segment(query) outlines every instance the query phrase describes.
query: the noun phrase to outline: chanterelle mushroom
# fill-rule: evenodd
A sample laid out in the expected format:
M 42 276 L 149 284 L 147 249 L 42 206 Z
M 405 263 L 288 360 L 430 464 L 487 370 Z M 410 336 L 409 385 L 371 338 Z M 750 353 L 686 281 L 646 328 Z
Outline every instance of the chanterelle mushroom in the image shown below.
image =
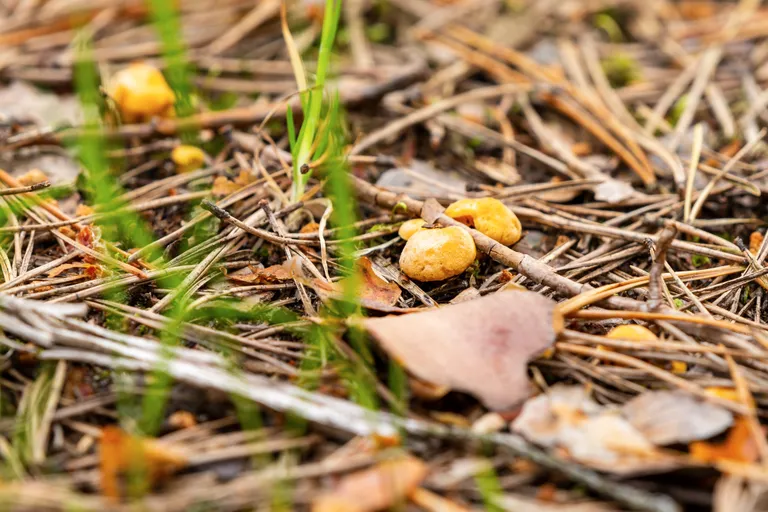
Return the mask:
M 402 238 L 407 241 L 413 234 L 420 230 L 425 223 L 423 219 L 417 218 L 419 219 L 412 219 L 405 222 L 401 225 L 398 231 L 398 235 Z
M 635 324 L 623 324 L 614 328 L 605 335 L 606 338 L 618 340 L 635 341 L 657 341 L 658 339 L 654 333 L 647 328 L 643 326 Z
M 198 147 L 187 145 L 180 145 L 173 149 L 171 153 L 171 159 L 176 164 L 178 173 L 188 172 L 200 168 L 205 161 L 205 153 Z
M 132 123 L 147 121 L 154 117 L 170 118 L 175 115 L 174 107 L 175 97 L 173 91 L 166 81 L 163 75 L 157 68 L 145 63 L 138 62 L 131 64 L 114 75 L 109 87 L 109 94 L 115 101 L 125 122 Z
M 458 221 L 473 227 L 487 236 L 505 245 L 511 245 L 515 243 L 521 238 L 522 226 L 516 215 L 505 205 L 499 200 L 492 198 L 471 198 L 460 200 L 453 203 L 445 210 L 445 214 Z
M 455 226 L 450 227 L 433 229 L 422 229 L 412 234 L 406 243 L 400 258 L 400 266 L 403 272 L 411 278 L 420 281 L 437 281 L 444 280 L 462 273 L 472 264 L 476 257 L 476 248 L 472 237 L 465 229 Z

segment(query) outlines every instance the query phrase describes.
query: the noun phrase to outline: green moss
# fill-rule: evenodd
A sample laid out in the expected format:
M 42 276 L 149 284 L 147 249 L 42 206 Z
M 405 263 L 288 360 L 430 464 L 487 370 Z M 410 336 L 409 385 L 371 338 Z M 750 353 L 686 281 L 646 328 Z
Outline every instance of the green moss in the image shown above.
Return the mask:
M 692 256 L 691 261 L 694 266 L 694 267 L 698 268 L 705 265 L 710 265 L 711 261 L 709 257 L 697 254 L 696 254 Z
M 611 41 L 616 43 L 624 41 L 624 36 L 619 24 L 612 13 L 608 12 L 604 12 L 596 15 L 594 18 L 594 26 L 599 29 L 603 30 Z
M 601 60 L 601 66 L 608 80 L 613 88 L 618 88 L 623 87 L 640 80 L 641 76 L 640 67 L 636 60 L 626 54 L 618 53 L 605 59 Z
M 679 120 L 686 107 L 687 103 L 687 95 L 683 95 L 677 100 L 670 110 L 667 119 L 670 125 L 675 126 Z

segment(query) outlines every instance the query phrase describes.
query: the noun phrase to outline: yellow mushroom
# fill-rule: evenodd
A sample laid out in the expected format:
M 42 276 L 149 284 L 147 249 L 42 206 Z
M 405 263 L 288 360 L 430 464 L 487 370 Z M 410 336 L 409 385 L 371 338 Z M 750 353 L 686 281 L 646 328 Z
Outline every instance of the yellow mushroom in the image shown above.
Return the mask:
M 180 145 L 173 149 L 171 153 L 171 159 L 176 164 L 178 173 L 182 173 L 189 172 L 197 169 L 201 167 L 205 161 L 205 153 L 198 147 L 187 145 Z
M 425 223 L 423 219 L 417 218 L 419 219 L 412 219 L 405 222 L 399 227 L 398 233 L 400 237 L 407 241 L 413 234 L 420 230 Z
M 120 111 L 123 121 L 127 123 L 133 123 L 147 121 L 154 117 L 168 118 L 174 116 L 175 95 L 162 74 L 157 68 L 145 63 L 139 62 L 132 64 L 115 74 L 108 88 L 109 94 L 115 101 Z
M 614 328 L 604 337 L 615 340 L 636 341 L 641 342 L 644 341 L 657 341 L 658 339 L 654 333 L 647 328 L 643 326 L 635 324 L 624 324 Z
M 445 214 L 454 219 L 465 224 L 472 226 L 485 235 L 505 245 L 512 245 L 520 239 L 522 231 L 521 223 L 515 214 L 499 200 L 492 198 L 483 198 L 458 200 L 446 208 Z
M 721 387 L 705 387 L 705 392 L 710 395 L 720 398 L 737 402 L 741 401 L 739 394 L 737 390 L 733 388 Z
M 400 266 L 402 271 L 412 279 L 420 281 L 441 281 L 463 273 L 474 261 L 476 257 L 476 247 L 470 234 L 461 227 L 452 227 L 433 229 L 422 229 L 412 234 L 406 243 L 400 258 Z
M 49 179 L 41 170 L 37 169 L 32 169 L 18 178 L 19 183 L 24 186 L 28 186 L 35 185 L 48 181 Z

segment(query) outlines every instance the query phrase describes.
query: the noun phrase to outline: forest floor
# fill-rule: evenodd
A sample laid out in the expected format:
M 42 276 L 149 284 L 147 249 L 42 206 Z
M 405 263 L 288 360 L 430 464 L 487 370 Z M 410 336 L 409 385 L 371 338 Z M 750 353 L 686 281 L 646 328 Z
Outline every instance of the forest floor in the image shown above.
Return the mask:
M 303 0 L 285 5 L 279 0 L 164 1 L 3 0 L 0 7 L 0 502 L 6 510 L 175 510 L 456 511 L 764 510 L 768 503 L 768 325 L 766 321 L 768 188 L 768 9 L 755 2 L 596 0 Z

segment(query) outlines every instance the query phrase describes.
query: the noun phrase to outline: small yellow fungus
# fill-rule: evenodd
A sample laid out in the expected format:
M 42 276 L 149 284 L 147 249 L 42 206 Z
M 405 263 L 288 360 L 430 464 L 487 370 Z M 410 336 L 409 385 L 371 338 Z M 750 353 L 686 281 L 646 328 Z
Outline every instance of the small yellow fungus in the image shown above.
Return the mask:
M 39 169 L 32 169 L 24 174 L 18 178 L 19 183 L 23 186 L 27 186 L 36 185 L 48 181 L 48 177 Z
M 420 230 L 425 223 L 423 219 L 417 218 L 419 219 L 412 219 L 405 222 L 399 227 L 398 233 L 400 237 L 407 241 L 413 234 Z
M 714 386 L 716 387 L 709 387 L 705 388 L 705 392 L 709 395 L 724 399 L 729 400 L 736 402 L 741 402 L 741 400 L 738 392 L 735 388 L 720 387 Z
M 190 172 L 199 168 L 205 163 L 205 153 L 198 147 L 187 145 L 180 145 L 173 149 L 171 153 L 171 159 L 176 164 L 178 173 Z
M 476 247 L 470 234 L 461 227 L 453 226 L 445 228 L 419 230 L 408 239 L 400 258 L 400 266 L 402 271 L 411 278 L 420 281 L 441 281 L 461 274 L 473 263 L 476 257 Z
M 677 374 L 685 374 L 688 368 L 687 363 L 686 363 L 682 361 L 672 361 L 671 364 L 671 369 L 672 373 Z
M 522 231 L 521 223 L 515 214 L 499 200 L 492 198 L 481 198 L 475 199 L 471 198 L 457 201 L 452 204 L 445 210 L 445 214 L 458 221 L 473 227 L 487 236 L 505 245 L 512 245 L 520 239 Z
M 635 324 L 624 324 L 614 328 L 604 337 L 615 340 L 636 341 L 641 342 L 644 341 L 657 341 L 658 339 L 654 333 L 647 328 L 643 326 Z
M 624 324 L 616 327 L 607 333 L 604 337 L 609 339 L 626 341 L 647 342 L 657 341 L 658 339 L 653 332 L 643 326 L 635 324 Z M 613 348 L 601 345 L 597 345 L 597 350 L 601 351 L 614 352 Z
M 163 75 L 157 68 L 145 63 L 139 62 L 132 64 L 115 74 L 108 89 L 110 97 L 114 99 L 120 111 L 123 121 L 127 123 L 134 123 L 148 121 L 154 117 L 168 118 L 175 116 L 174 109 L 175 95 Z

